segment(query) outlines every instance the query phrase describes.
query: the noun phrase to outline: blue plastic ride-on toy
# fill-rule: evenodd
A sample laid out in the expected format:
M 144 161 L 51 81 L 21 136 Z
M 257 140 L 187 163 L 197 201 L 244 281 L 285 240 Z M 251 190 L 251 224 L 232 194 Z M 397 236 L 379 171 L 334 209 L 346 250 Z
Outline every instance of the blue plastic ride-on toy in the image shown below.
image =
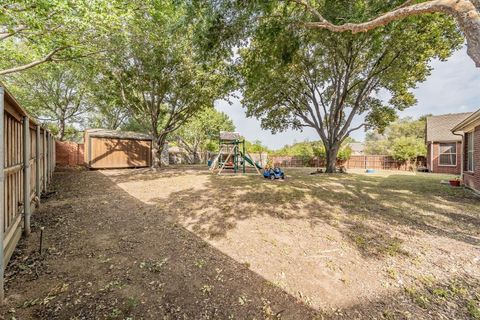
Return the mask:
M 265 179 L 269 179 L 273 180 L 278 179 L 285 179 L 285 175 L 284 173 L 280 168 L 276 167 L 274 168 L 272 170 L 272 168 L 264 170 L 263 175 Z

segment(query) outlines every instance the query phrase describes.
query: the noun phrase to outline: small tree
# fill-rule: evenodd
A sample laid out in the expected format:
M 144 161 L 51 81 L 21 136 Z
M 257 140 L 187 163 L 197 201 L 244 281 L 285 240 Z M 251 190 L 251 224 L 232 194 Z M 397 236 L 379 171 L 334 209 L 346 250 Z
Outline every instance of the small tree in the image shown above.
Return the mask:
M 172 133 L 172 138 L 192 156 L 191 163 L 198 163 L 202 160 L 200 156 L 200 151 L 208 150 L 210 145 L 216 145 L 218 148 L 219 131 L 234 131 L 235 129 L 233 122 L 225 113 L 216 111 L 214 108 L 208 108 L 198 114 L 190 120 L 176 132 Z
M 365 153 L 372 155 L 387 155 L 392 153 L 392 149 L 396 139 L 404 137 L 410 137 L 419 141 L 419 143 L 424 143 L 425 139 L 425 134 L 426 116 L 422 116 L 417 120 L 415 120 L 410 117 L 400 119 L 392 123 L 382 132 L 375 130 L 367 132 L 365 143 Z
M 426 147 L 424 141 L 421 140 L 414 137 L 401 137 L 395 139 L 392 146 L 391 153 L 394 159 L 411 164 L 414 171 L 416 171 L 417 165 L 417 160 L 419 156 L 426 156 Z
M 262 144 L 261 140 L 255 140 L 252 142 L 251 142 L 247 140 L 245 141 L 246 145 L 246 150 L 247 148 L 248 152 L 254 153 L 258 153 L 269 152 L 269 150 L 266 146 Z
M 66 133 L 71 133 L 74 124 L 79 125 L 84 121 L 84 117 L 90 108 L 88 101 L 88 90 L 86 86 L 86 82 L 88 77 L 86 70 L 78 65 L 74 64 L 66 64 L 60 65 L 51 64 L 26 71 L 8 78 L 12 90 L 21 103 L 39 120 L 45 123 L 51 123 L 55 125 L 57 138 L 62 141 L 66 138 Z

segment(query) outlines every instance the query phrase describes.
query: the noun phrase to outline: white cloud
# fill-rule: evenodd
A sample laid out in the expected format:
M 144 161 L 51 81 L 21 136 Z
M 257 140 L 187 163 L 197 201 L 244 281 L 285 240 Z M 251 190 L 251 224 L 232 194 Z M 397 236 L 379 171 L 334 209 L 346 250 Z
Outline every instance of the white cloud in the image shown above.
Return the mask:
M 441 114 L 474 111 L 480 108 L 480 69 L 477 69 L 471 59 L 466 55 L 466 50 L 462 49 L 454 54 L 447 62 L 436 61 L 432 62 L 433 71 L 429 78 L 413 91 L 418 101 L 416 105 L 401 112 L 399 116 L 407 116 L 418 117 L 425 114 Z M 286 144 L 290 144 L 296 141 L 313 140 L 319 140 L 317 133 L 312 129 L 307 129 L 302 132 L 290 130 L 285 132 L 273 135 L 270 131 L 261 129 L 259 120 L 247 118 L 239 100 L 234 100 L 232 105 L 220 100 L 216 105 L 217 110 L 227 113 L 233 120 L 237 130 L 249 140 L 260 140 L 270 148 L 279 148 Z M 358 140 L 363 140 L 365 133 L 361 130 L 353 133 L 352 137 Z M 361 119 L 356 119 L 355 123 L 360 123 Z
M 473 62 L 467 55 L 465 48 L 455 53 L 447 62 L 435 61 L 432 64 L 433 70 L 431 76 L 423 83 L 419 84 L 418 88 L 413 91 L 418 101 L 416 105 L 400 113 L 401 116 L 412 116 L 417 117 L 427 113 L 436 114 L 454 113 L 463 112 L 474 111 L 480 108 L 480 70 L 476 68 Z

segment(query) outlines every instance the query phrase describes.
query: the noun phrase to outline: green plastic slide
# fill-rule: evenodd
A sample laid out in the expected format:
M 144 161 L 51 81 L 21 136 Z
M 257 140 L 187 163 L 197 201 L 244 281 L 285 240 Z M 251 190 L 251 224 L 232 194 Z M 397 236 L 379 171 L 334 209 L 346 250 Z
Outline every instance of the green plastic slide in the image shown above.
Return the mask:
M 261 166 L 253 161 L 252 159 L 245 155 L 244 156 L 245 161 L 249 163 L 250 165 L 255 166 L 259 169 L 263 169 L 262 166 Z

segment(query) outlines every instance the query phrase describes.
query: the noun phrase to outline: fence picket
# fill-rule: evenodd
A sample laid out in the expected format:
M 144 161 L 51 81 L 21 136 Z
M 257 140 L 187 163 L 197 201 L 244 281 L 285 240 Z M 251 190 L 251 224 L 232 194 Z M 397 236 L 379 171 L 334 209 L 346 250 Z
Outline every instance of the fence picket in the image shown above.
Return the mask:
M 346 169 L 365 169 L 388 170 L 395 170 L 406 171 L 410 170 L 410 164 L 395 160 L 393 157 L 386 155 L 352 155 L 348 160 L 344 161 L 337 160 L 337 166 L 345 166 Z M 270 158 L 270 159 L 274 166 L 283 167 L 321 167 L 325 166 L 324 159 L 315 157 L 311 159 L 305 159 L 299 156 L 275 156 Z M 426 166 L 426 159 L 423 157 L 418 157 L 418 167 Z
M 34 208 L 31 204 L 39 199 L 42 190 L 46 191 L 48 183 L 55 168 L 54 139 L 46 130 L 30 119 L 27 113 L 16 101 L 4 87 L 0 86 L 0 134 L 4 135 L 0 137 L 0 207 L 3 211 L 0 215 L 0 237 L 1 241 L 0 250 L 0 305 L 4 300 L 4 270 L 22 234 L 22 217 L 23 219 L 23 229 L 26 235 L 30 232 L 30 216 Z M 50 145 L 45 141 L 48 134 Z

